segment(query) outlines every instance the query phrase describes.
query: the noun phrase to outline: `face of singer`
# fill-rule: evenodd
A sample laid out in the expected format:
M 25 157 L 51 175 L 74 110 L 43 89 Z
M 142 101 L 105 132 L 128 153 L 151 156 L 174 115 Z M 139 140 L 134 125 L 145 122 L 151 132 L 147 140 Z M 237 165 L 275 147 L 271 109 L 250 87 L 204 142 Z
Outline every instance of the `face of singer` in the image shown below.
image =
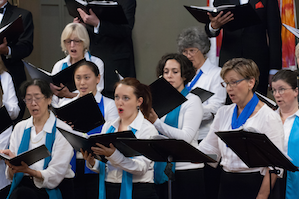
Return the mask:
M 292 107 L 292 106 L 297 99 L 298 93 L 298 89 L 292 89 L 292 86 L 286 82 L 282 80 L 277 80 L 276 82 L 272 82 L 272 90 L 274 90 L 276 91 L 273 95 L 276 101 L 276 102 L 280 109 L 286 109 Z M 280 93 L 276 92 L 280 90 L 284 90 L 283 94 L 278 94 Z
M 84 58 L 84 44 L 82 40 L 81 40 L 73 33 L 65 42 L 66 48 L 68 52 L 68 53 L 72 59 L 78 61 Z M 70 41 L 72 42 L 69 42 Z
M 137 99 L 136 95 L 134 93 L 134 88 L 131 86 L 126 85 L 122 84 L 120 84 L 116 87 L 115 91 L 115 95 L 114 100 L 115 100 L 115 104 L 117 108 L 120 119 L 132 120 L 133 121 L 136 117 L 138 113 L 138 111 L 137 107 L 142 105 L 143 99 L 142 97 L 141 97 Z
M 190 48 L 185 48 L 183 52 L 183 56 L 184 54 L 192 63 L 194 68 L 196 68 L 196 70 L 200 68 L 204 64 L 205 60 L 206 60 L 204 56 L 198 48 L 192 47 Z
M 100 75 L 96 76 L 94 72 L 86 65 L 83 65 L 76 69 L 76 70 L 74 74 L 75 84 L 77 89 L 80 93 L 80 97 L 81 97 L 89 93 L 90 92 L 92 92 L 94 96 L 96 95 L 97 91 L 97 85 L 100 81 Z
M 43 95 L 39 86 L 33 85 L 32 85 L 27 88 L 25 97 L 26 103 L 26 105 L 29 111 L 31 116 L 33 116 L 34 119 L 39 119 L 48 115 L 49 114 L 48 109 L 48 107 L 51 103 L 51 98 L 45 98 L 45 96 Z M 32 102 L 27 102 L 30 101 Z
M 171 59 L 167 60 L 163 70 L 163 77 L 175 88 L 180 92 L 184 89 L 184 79 L 181 75 L 181 67 L 179 63 L 174 59 Z
M 237 85 L 232 86 L 229 84 L 226 88 L 228 94 L 233 103 L 235 103 L 239 106 L 243 106 L 247 104 L 249 102 L 253 95 L 252 90 L 253 87 L 255 82 L 254 78 L 248 80 L 246 79 L 241 81 L 236 84 Z M 239 80 L 244 79 L 244 77 L 238 73 L 233 70 L 231 70 L 227 72 L 224 77 L 224 80 L 227 84 L 227 82 L 231 83 Z

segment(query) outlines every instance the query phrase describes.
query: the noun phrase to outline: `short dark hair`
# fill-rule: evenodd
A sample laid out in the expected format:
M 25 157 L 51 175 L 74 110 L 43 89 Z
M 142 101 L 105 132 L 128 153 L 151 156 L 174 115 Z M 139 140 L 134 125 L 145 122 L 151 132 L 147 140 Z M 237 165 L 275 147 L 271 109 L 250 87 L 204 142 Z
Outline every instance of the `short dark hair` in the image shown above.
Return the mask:
M 277 82 L 275 81 L 281 80 L 285 82 L 293 88 L 291 89 L 296 89 L 298 87 L 297 82 L 297 77 L 299 74 L 297 71 L 293 71 L 288 69 L 281 69 L 283 70 L 279 70 L 272 78 L 272 82 Z
M 76 66 L 74 70 L 74 75 L 75 73 L 79 67 L 83 66 L 84 65 L 88 66 L 92 71 L 93 73 L 94 71 L 95 76 L 98 76 L 100 74 L 99 69 L 95 63 L 94 62 L 83 60 L 85 61 L 80 61 L 80 63 Z
M 184 85 L 185 85 L 192 80 L 192 79 L 196 73 L 192 63 L 187 57 L 181 54 L 175 53 L 170 53 L 165 55 L 164 55 L 158 63 L 156 70 L 157 77 L 159 77 L 164 74 L 163 73 L 164 68 L 167 61 L 173 59 L 177 61 L 180 65 L 181 73 L 181 77 L 186 79 L 184 81 Z
M 31 79 L 33 80 L 28 80 L 22 83 L 22 85 L 20 87 L 20 96 L 23 100 L 25 98 L 27 90 L 28 87 L 34 85 L 39 87 L 41 91 L 42 94 L 48 99 L 48 98 L 52 98 L 53 93 L 52 92 L 50 88 L 50 87 L 49 83 L 42 79 Z

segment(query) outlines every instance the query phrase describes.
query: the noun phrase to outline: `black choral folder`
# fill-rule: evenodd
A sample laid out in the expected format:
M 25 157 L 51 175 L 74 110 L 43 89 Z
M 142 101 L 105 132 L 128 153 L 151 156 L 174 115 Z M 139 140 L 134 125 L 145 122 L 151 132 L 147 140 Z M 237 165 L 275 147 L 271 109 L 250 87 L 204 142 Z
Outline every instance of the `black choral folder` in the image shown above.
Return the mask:
M 209 11 L 214 17 L 217 16 L 223 10 L 224 14 L 230 11 L 234 15 L 234 19 L 223 26 L 223 27 L 228 29 L 228 30 L 232 31 L 247 27 L 261 23 L 261 21 L 259 17 L 256 12 L 248 2 L 247 4 L 239 5 L 224 5 L 216 7 L 208 7 L 188 6 L 184 6 L 196 20 L 202 23 L 208 23 L 210 22 L 209 18 L 207 14 Z
M 69 13 L 73 18 L 78 17 L 80 20 L 80 15 L 78 11 L 77 12 L 77 8 L 81 8 L 85 13 L 89 14 L 89 10 L 92 9 L 92 10 L 97 16 L 100 20 L 108 21 L 112 23 L 119 24 L 128 24 L 127 18 L 126 17 L 122 8 L 117 2 L 111 1 L 96 1 L 86 2 L 82 0 L 65 0 L 66 5 Z
M 27 151 L 20 154 L 13 158 L 11 158 L 8 156 L 4 154 L 0 153 L 0 158 L 9 161 L 12 165 L 17 166 L 21 166 L 21 162 L 23 161 L 24 162 L 29 166 L 51 155 L 50 154 L 50 153 L 45 145 L 42 145 L 38 147 Z
M 211 92 L 201 88 L 197 87 L 196 88 L 190 91 L 192 93 L 196 95 L 201 99 L 202 103 L 209 99 L 210 97 L 214 95 L 215 94 Z
M 70 122 L 74 125 L 74 130 L 86 133 L 95 128 L 105 123 L 105 122 L 104 118 L 96 101 L 92 93 L 87 94 L 87 95 L 80 97 L 73 101 L 59 108 L 55 109 L 57 117 L 63 121 Z
M 271 108 L 271 109 L 275 110 L 279 107 L 278 106 L 274 101 L 260 93 L 256 91 L 255 92 L 255 93 L 259 99 L 259 100 L 263 102 Z
M 77 90 L 75 85 L 74 78 L 74 70 L 78 64 L 86 60 L 84 59 L 81 60 L 75 63 L 54 75 L 52 75 L 48 72 L 42 69 L 38 68 L 31 64 L 23 60 L 23 62 L 31 78 L 33 79 L 37 78 L 42 79 L 57 86 L 60 86 L 60 82 L 61 83 L 68 88 L 70 92 Z
M 87 151 L 92 154 L 91 146 L 96 146 L 96 143 L 99 143 L 108 147 L 111 142 L 124 156 L 128 157 L 137 156 L 141 154 L 137 152 L 124 144 L 117 139 L 118 138 L 136 138 L 133 132 L 131 131 L 127 131 L 117 132 L 105 134 L 93 134 L 89 136 L 86 137 L 86 138 L 60 128 L 57 128 L 68 141 L 76 151 L 80 151 L 82 147 L 83 151 Z
M 12 22 L 11 22 L 5 26 L 0 29 L 0 44 L 4 43 L 3 42 L 4 37 L 6 37 L 7 41 L 8 42 L 13 41 L 18 39 L 21 34 L 22 34 L 24 30 L 23 25 L 22 16 L 20 15 L 17 19 Z
M 151 84 L 149 85 L 152 95 L 152 106 L 159 118 L 163 117 L 163 116 L 171 111 L 186 101 L 188 100 L 179 92 L 168 82 L 162 77 L 160 78 L 159 78 Z
M 0 116 L 1 120 L 0 125 L 0 135 L 3 132 L 13 124 L 13 122 L 10 117 L 5 106 L 2 106 L 0 109 Z
M 298 171 L 298 169 L 270 140 L 265 134 L 249 132 L 242 130 L 232 131 L 215 132 L 216 135 L 232 149 L 245 164 L 249 167 L 267 167 L 269 166 L 283 168 L 290 171 Z
M 154 161 L 161 162 L 167 162 L 170 155 L 172 158 L 172 162 L 191 162 L 196 163 L 209 162 L 213 163 L 216 162 L 216 155 L 207 155 L 185 141 L 184 140 L 168 139 L 137 139 L 117 138 L 122 142 L 146 157 Z

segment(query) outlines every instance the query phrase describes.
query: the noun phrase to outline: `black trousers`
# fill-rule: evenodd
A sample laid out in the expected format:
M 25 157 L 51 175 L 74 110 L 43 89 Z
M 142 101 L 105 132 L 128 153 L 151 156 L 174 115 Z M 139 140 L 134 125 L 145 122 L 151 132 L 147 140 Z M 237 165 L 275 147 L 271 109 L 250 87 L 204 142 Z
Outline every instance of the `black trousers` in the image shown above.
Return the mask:
M 10 189 L 10 185 L 7 186 L 0 190 L 0 199 L 6 199 L 6 198 L 8 195 Z
M 205 189 L 204 176 L 204 172 L 203 168 L 199 168 L 201 169 L 180 170 L 176 170 L 175 173 L 175 179 L 172 183 L 172 198 L 175 199 L 181 199 L 186 198 L 190 199 L 195 198 L 205 199 L 206 198 Z M 156 186 L 157 193 L 159 197 L 159 199 L 168 199 L 168 182 L 165 182 L 165 183 L 157 185 Z
M 49 197 L 47 193 L 45 188 L 37 188 L 34 184 L 33 180 L 29 177 L 28 176 L 24 176 L 19 184 L 13 191 L 10 197 L 10 199 L 30 198 L 31 199 L 48 199 Z M 61 192 L 63 198 L 68 199 L 70 198 L 74 198 L 74 190 L 73 179 L 69 179 L 65 178 L 58 186 Z
M 158 199 L 158 197 L 155 190 L 154 183 L 133 183 L 133 187 L 132 198 L 135 199 Z M 106 199 L 119 199 L 120 194 L 121 184 L 119 183 L 111 183 L 107 182 L 105 183 L 106 191 Z

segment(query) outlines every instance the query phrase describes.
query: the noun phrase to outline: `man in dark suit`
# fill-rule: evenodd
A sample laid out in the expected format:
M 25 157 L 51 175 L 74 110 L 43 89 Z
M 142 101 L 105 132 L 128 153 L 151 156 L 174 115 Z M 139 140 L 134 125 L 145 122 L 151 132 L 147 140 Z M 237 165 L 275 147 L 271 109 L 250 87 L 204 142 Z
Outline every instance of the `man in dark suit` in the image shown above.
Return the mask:
M 29 11 L 13 6 L 6 0 L 0 0 L 0 7 L 4 8 L 0 16 L 0 29 L 16 19 L 21 15 L 22 16 L 24 31 L 19 37 L 14 39 L 10 41 L 6 41 L 6 37 L 2 42 L 1 40 L 0 51 L 1 57 L 5 65 L 12 77 L 14 84 L 16 92 L 17 92 L 22 82 L 26 80 L 26 76 L 22 59 L 30 55 L 33 49 L 33 31 L 34 27 L 33 24 L 32 15 Z M 25 108 L 25 104 L 19 100 L 19 105 L 21 109 L 19 116 L 17 120 L 22 119 L 24 112 Z
M 277 0 L 249 0 L 249 4 L 253 7 L 256 12 L 261 19 L 261 23 L 259 24 L 244 28 L 234 31 L 230 31 L 224 28 L 223 29 L 223 36 L 220 54 L 219 65 L 222 66 L 227 61 L 233 58 L 241 57 L 253 60 L 258 66 L 260 71 L 259 87 L 258 85 L 257 90 L 264 94 L 267 94 L 268 83 L 277 70 L 281 69 L 282 65 L 282 53 L 281 49 L 282 45 L 281 34 L 281 24 L 280 13 Z M 227 23 L 231 20 L 233 20 L 233 15 L 229 13 L 224 14 L 220 13 L 215 17 L 209 15 L 211 22 L 210 24 L 206 24 L 205 30 L 210 37 L 218 36 L 223 25 Z M 240 5 L 248 2 L 248 0 L 214 0 L 214 6 L 227 5 Z
M 128 24 L 115 24 L 104 20 L 98 19 L 96 15 L 90 10 L 90 15 L 86 14 L 83 10 L 79 9 L 78 10 L 82 19 L 86 25 L 90 38 L 90 50 L 91 54 L 96 56 L 102 59 L 104 63 L 104 68 L 105 88 L 103 94 L 109 97 L 114 97 L 114 84 L 119 80 L 115 72 L 116 69 L 123 77 L 136 77 L 132 37 L 132 32 L 135 22 L 136 0 L 117 0 L 118 4 L 122 6 L 125 15 L 128 21 Z M 80 21 L 77 18 L 73 21 L 78 22 Z

